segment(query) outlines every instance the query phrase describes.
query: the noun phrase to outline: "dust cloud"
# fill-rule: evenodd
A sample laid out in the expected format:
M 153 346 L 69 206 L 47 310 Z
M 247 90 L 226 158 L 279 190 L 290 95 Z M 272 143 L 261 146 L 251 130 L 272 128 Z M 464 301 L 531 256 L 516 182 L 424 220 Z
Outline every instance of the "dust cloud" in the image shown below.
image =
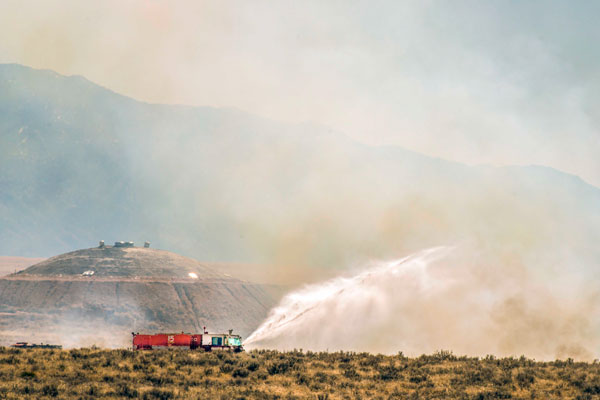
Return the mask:
M 475 250 L 469 246 L 431 248 L 395 261 L 370 264 L 353 276 L 342 276 L 317 284 L 310 285 L 287 295 L 264 322 L 245 342 L 246 348 L 275 348 L 283 350 L 300 349 L 325 351 L 366 351 L 392 354 L 401 351 L 411 356 L 443 350 L 450 350 L 458 354 L 512 356 L 524 355 L 538 359 L 572 358 L 589 360 L 596 358 L 599 344 L 597 290 L 592 287 L 566 284 L 572 277 L 565 273 L 538 279 L 535 272 L 524 269 L 508 274 L 488 260 L 492 254 Z

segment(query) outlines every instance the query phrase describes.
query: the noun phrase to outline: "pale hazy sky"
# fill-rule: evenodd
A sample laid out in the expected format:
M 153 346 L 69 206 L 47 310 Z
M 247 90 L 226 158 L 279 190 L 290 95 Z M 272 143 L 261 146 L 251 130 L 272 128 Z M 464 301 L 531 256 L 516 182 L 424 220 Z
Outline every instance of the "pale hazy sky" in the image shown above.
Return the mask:
M 468 163 L 517 164 L 543 164 L 573 173 L 600 187 L 600 54 L 599 1 L 288 1 L 38 0 L 1 0 L 0 5 L 0 62 L 14 62 L 67 74 L 78 74 L 115 91 L 149 102 L 235 107 L 271 119 L 295 122 L 310 121 L 330 126 L 368 144 L 395 144 L 430 155 Z

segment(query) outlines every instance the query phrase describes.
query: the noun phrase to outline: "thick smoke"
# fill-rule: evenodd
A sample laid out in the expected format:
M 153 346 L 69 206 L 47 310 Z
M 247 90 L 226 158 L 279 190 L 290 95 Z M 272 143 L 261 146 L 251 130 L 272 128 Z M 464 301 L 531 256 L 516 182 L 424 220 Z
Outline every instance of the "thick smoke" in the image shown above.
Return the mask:
M 11 317 L 2 316 L 5 320 L 0 322 L 0 346 L 6 346 L 23 341 L 38 344 L 42 343 L 60 345 L 64 348 L 76 348 L 96 346 L 104 348 L 125 348 L 131 346 L 131 338 L 132 324 L 124 325 L 115 324 L 103 318 L 89 318 L 68 312 L 47 317 L 38 313 L 19 313 Z
M 106 348 L 123 348 L 131 346 L 131 332 L 148 325 L 149 321 L 134 317 L 141 314 L 137 299 L 123 297 L 121 300 L 125 307 L 115 312 L 114 307 L 106 306 L 106 299 L 97 294 L 99 289 L 92 289 L 88 286 L 90 290 L 82 304 L 62 308 L 50 306 L 31 310 L 0 314 L 0 345 L 8 345 L 21 341 L 38 344 L 43 343 L 60 345 L 64 348 L 77 348 L 95 346 Z
M 534 272 L 523 269 L 507 273 L 485 258 L 493 256 L 479 251 L 475 257 L 472 249 L 462 246 L 457 248 L 441 247 L 429 249 L 396 261 L 370 265 L 354 276 L 337 278 L 305 287 L 286 296 L 265 321 L 245 342 L 247 348 L 259 348 L 368 351 L 386 353 L 402 352 L 412 356 L 448 348 L 458 354 L 516 356 L 523 354 L 539 359 L 573 357 L 583 359 L 595 359 L 600 344 L 597 289 L 567 284 L 572 277 L 565 273 L 541 279 Z
M 116 91 L 147 101 L 162 103 L 231 106 L 282 121 L 314 121 L 347 132 L 360 141 L 370 143 L 394 143 L 427 154 L 469 163 L 546 164 L 581 176 L 595 184 L 600 184 L 597 131 L 598 111 L 598 53 L 596 20 L 587 17 L 599 14 L 597 2 L 583 2 L 572 8 L 561 1 L 500 3 L 421 1 L 381 1 L 376 8 L 369 1 L 341 2 L 308 1 L 299 3 L 237 1 L 234 7 L 222 7 L 221 2 L 184 0 L 173 2 L 139 0 L 90 2 L 71 0 L 5 0 L 0 3 L 0 62 L 16 62 L 69 74 L 80 74 Z

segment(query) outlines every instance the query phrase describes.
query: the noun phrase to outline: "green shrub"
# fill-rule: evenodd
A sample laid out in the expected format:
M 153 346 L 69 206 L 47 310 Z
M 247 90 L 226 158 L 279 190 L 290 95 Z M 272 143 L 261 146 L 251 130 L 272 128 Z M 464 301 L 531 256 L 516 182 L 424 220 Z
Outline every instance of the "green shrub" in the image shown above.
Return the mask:
M 127 383 L 123 383 L 121 384 L 120 384 L 117 391 L 117 395 L 128 398 L 138 398 L 139 394 L 137 390 L 133 388 L 128 384 Z
M 528 370 L 522 370 L 517 373 L 516 377 L 515 377 L 518 384 L 522 387 L 527 388 L 533 384 L 535 380 L 535 376 L 533 372 L 531 370 L 527 369 Z
M 42 387 L 42 394 L 46 396 L 55 397 L 59 394 L 57 386 L 54 384 L 47 384 Z
M 260 365 L 256 361 L 252 361 L 245 367 L 250 371 L 256 371 L 259 367 Z
M 377 367 L 378 378 L 381 380 L 386 381 L 399 379 L 401 375 L 401 370 L 393 365 L 385 365 L 381 366 Z
M 160 400 L 168 400 L 174 398 L 175 396 L 172 390 L 168 390 L 155 388 L 151 390 L 144 393 L 143 398 L 145 400 L 157 399 Z
M 31 371 L 23 371 L 18 375 L 22 378 L 28 379 L 35 378 L 35 372 Z
M 284 374 L 288 372 L 291 368 L 293 364 L 293 363 L 287 360 L 283 360 L 285 361 L 279 361 L 272 363 L 267 366 L 267 371 L 268 371 L 270 375 L 279 374 Z
M 236 377 L 245 378 L 249 375 L 249 371 L 247 369 L 241 368 L 235 368 L 232 373 L 232 377 Z

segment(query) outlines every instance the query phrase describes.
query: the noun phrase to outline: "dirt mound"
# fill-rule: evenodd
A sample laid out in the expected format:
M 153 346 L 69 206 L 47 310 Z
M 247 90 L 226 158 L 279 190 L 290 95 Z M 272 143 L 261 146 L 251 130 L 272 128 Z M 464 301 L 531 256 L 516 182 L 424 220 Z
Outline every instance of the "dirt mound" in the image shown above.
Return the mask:
M 18 275 L 55 276 L 80 276 L 89 271 L 96 277 L 146 277 L 183 279 L 190 279 L 190 273 L 194 273 L 200 279 L 228 278 L 226 275 L 196 260 L 163 250 L 136 247 L 128 248 L 108 247 L 94 248 L 79 250 L 53 257 L 19 272 Z
M 195 260 L 165 251 L 145 248 L 118 248 L 109 247 L 79 250 L 54 257 L 14 274 L 0 278 L 0 344 L 14 340 L 41 339 L 51 340 L 67 346 L 89 345 L 94 343 L 106 346 L 121 346 L 127 344 L 131 331 L 200 331 L 204 325 L 213 330 L 233 329 L 245 337 L 260 324 L 282 293 L 279 287 L 238 280 Z

